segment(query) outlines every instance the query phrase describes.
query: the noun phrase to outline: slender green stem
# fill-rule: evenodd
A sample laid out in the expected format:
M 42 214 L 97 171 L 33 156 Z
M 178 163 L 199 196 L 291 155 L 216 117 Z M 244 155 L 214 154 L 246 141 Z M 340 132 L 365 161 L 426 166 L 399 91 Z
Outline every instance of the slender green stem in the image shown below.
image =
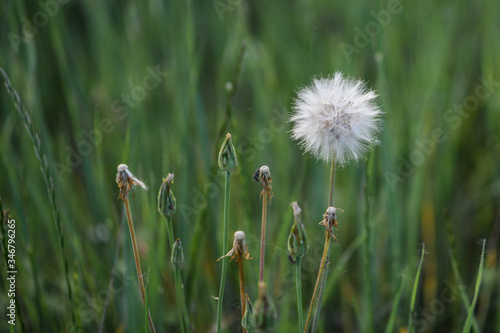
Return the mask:
M 170 218 L 166 218 L 167 230 L 167 232 L 170 244 L 170 245 L 171 250 L 174 244 L 174 240 L 173 223 L 171 216 Z
M 184 314 L 182 300 L 182 293 L 180 277 L 180 272 L 178 267 L 174 265 L 174 276 L 176 292 L 177 308 L 181 333 L 186 333 L 186 323 L 184 318 Z
M 335 185 L 334 187 L 335 179 L 335 159 L 333 158 L 332 160 L 330 178 L 329 199 L 329 207 L 332 206 L 333 206 L 334 195 L 334 191 Z
M 264 272 L 265 250 L 265 237 L 266 231 L 267 211 L 267 207 L 268 195 L 266 190 L 264 190 L 263 193 L 262 215 L 261 234 L 261 244 L 260 267 L 259 282 L 263 282 L 264 280 Z
M 468 312 L 467 318 L 463 329 L 463 333 L 469 333 L 475 319 L 474 316 L 474 310 L 478 299 L 480 287 L 481 286 L 483 269 L 484 265 L 484 257 L 485 251 L 486 239 L 483 240 L 482 250 L 478 274 L 475 287 L 475 291 L 471 306 L 469 307 Z
M 410 304 L 410 309 L 408 325 L 408 333 L 412 333 L 413 331 L 413 318 L 415 305 L 417 294 L 419 282 L 420 274 L 423 263 L 425 252 L 425 243 L 423 243 L 422 246 L 420 262 L 417 270 L 413 286 L 413 289 Z
M 301 258 L 299 255 L 296 259 L 296 277 L 297 299 L 297 308 L 298 312 L 299 328 L 299 332 L 302 332 L 304 328 L 303 308 L 302 303 L 302 296 L 301 275 Z
M 135 233 L 129 202 L 128 198 L 126 198 L 122 201 L 124 201 L 130 234 L 131 239 L 133 248 L 134 257 L 138 279 L 139 284 L 143 303 L 145 306 L 145 288 L 139 254 Z M 156 333 L 156 331 L 149 310 L 148 311 L 148 320 L 151 332 Z
M 241 253 L 237 253 L 238 258 L 236 259 L 238 260 L 239 276 L 240 292 L 241 308 L 242 322 L 244 317 L 246 309 L 245 285 L 244 280 L 244 270 L 243 257 Z M 248 332 L 247 331 L 245 327 L 242 327 L 244 333 Z
M 329 268 L 328 265 L 325 267 L 325 271 L 321 279 L 318 294 L 318 299 L 313 319 L 311 331 L 314 332 L 316 331 L 322 304 L 325 287 Z M 335 182 L 335 157 L 332 158 L 330 178 L 329 197 L 328 205 L 329 207 L 333 206 Z M 325 262 L 328 263 L 330 255 L 330 239 L 328 239 L 328 249 Z M 327 241 L 325 237 L 325 248 Z
M 176 268 L 176 272 L 175 272 L 180 285 L 180 292 L 181 290 L 180 296 L 182 307 L 184 321 L 186 329 L 186 333 L 191 331 L 191 324 L 188 311 L 186 302 L 185 297 L 184 289 L 180 272 L 180 268 Z
M 304 329 L 304 333 L 307 333 L 310 322 L 312 318 L 311 316 L 317 295 L 319 294 L 319 290 L 325 268 L 327 259 L 328 251 L 329 251 L 331 236 L 327 229 L 325 232 L 325 243 L 322 257 L 318 274 L 311 301 Z
M 370 185 L 371 169 L 374 157 L 373 151 L 365 164 L 365 177 L 364 192 L 365 200 L 364 215 L 362 221 L 362 227 L 366 236 L 366 241 L 363 242 L 361 255 L 363 268 L 362 269 L 362 274 L 363 282 L 362 286 L 363 294 L 363 313 L 364 332 L 373 332 L 374 330 L 372 299 L 371 258 L 370 259 L 371 230 L 369 220 L 371 200 L 371 193 L 372 189 Z
M 224 211 L 223 242 L 223 248 L 222 253 L 226 253 L 228 249 L 228 237 L 229 215 L 230 186 L 231 179 L 230 178 L 230 172 L 226 171 L 225 176 L 225 188 Z M 221 332 L 222 307 L 223 303 L 224 290 L 226 277 L 227 267 L 227 258 L 222 258 L 222 270 L 218 301 L 217 322 L 217 333 Z

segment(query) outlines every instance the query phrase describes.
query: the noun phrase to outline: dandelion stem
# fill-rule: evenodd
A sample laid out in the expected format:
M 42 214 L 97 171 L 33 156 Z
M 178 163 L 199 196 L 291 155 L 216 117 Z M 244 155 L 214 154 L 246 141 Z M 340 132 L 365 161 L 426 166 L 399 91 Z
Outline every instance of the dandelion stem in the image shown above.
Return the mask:
M 174 244 L 174 239 L 173 226 L 173 222 L 171 217 L 167 217 L 166 221 L 167 227 L 167 232 L 170 244 L 170 248 L 172 248 Z
M 322 303 L 326 282 L 329 268 L 327 265 L 324 270 L 325 270 L 323 275 L 321 279 L 320 286 L 318 293 L 318 299 L 313 319 L 312 326 L 312 331 L 315 332 L 316 330 L 319 317 L 321 310 Z M 329 207 L 333 206 L 334 195 L 335 181 L 335 158 L 332 158 L 330 178 L 329 199 Z M 330 245 L 329 247 L 330 240 L 328 240 L 328 248 L 326 260 L 325 262 L 328 263 L 330 255 Z M 325 237 L 325 248 L 327 241 Z
M 176 267 L 175 269 L 176 279 L 178 279 L 180 287 L 180 297 L 183 315 L 185 327 L 186 327 L 186 332 L 190 332 L 191 323 L 190 321 L 189 314 L 186 303 L 185 298 L 183 285 L 180 272 L 180 268 Z
M 307 333 L 309 324 L 311 320 L 312 309 L 313 309 L 317 294 L 319 294 L 318 292 L 319 286 L 322 280 L 323 273 L 325 269 L 329 248 L 331 238 L 329 233 L 328 230 L 325 230 L 325 243 L 322 257 L 318 274 L 311 301 L 308 313 L 304 330 L 304 333 Z
M 181 333 L 186 333 L 186 322 L 184 318 L 184 314 L 181 295 L 182 295 L 181 283 L 180 278 L 180 274 L 179 267 L 175 265 L 174 266 L 174 276 L 176 292 L 177 308 L 179 320 L 179 324 L 181 329 Z
M 228 233 L 229 217 L 230 183 L 231 182 L 230 175 L 230 171 L 225 171 L 225 188 L 224 211 L 224 215 L 223 238 L 223 248 L 222 253 L 227 253 Z M 222 270 L 218 301 L 217 322 L 217 333 L 221 332 L 221 326 L 222 310 L 224 291 L 226 277 L 227 267 L 227 261 L 225 257 L 222 261 Z
M 245 314 L 246 308 L 245 284 L 244 279 L 244 265 L 243 261 L 244 259 L 242 254 L 238 252 L 237 253 L 237 257 L 239 272 L 240 295 L 241 303 L 241 309 L 242 321 Z M 246 333 L 247 331 L 245 327 L 241 327 L 243 328 L 243 333 Z
M 335 188 L 334 184 L 335 180 L 335 159 L 333 158 L 332 160 L 330 177 L 330 181 L 329 198 L 329 207 L 332 206 L 333 206 L 334 192 L 334 188 Z
M 261 193 L 263 193 L 262 215 L 261 234 L 261 248 L 260 263 L 260 267 L 259 282 L 263 282 L 264 280 L 264 272 L 265 250 L 265 236 L 266 230 L 267 210 L 268 194 L 266 190 L 265 190 Z
M 143 303 L 145 306 L 145 289 L 142 270 L 141 267 L 139 253 L 135 233 L 132 217 L 130 209 L 129 201 L 127 197 L 123 199 L 125 207 L 127 218 L 133 249 L 134 257 L 138 279 L 139 284 Z M 156 333 L 156 331 L 152 320 L 151 315 L 148 308 L 148 320 L 151 332 Z
M 296 277 L 297 299 L 297 308 L 298 312 L 299 328 L 299 332 L 302 332 L 304 328 L 303 308 L 302 303 L 302 297 L 301 276 L 301 257 L 297 255 L 296 262 Z

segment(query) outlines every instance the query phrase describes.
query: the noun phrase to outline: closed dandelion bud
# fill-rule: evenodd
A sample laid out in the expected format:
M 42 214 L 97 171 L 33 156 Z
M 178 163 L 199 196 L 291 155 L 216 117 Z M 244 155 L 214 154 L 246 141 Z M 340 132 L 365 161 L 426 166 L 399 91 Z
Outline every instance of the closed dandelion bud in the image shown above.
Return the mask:
M 257 302 L 253 310 L 253 322 L 255 329 L 259 330 L 259 332 L 273 332 L 276 318 L 276 310 L 274 304 L 272 300 L 269 296 L 267 292 L 267 288 L 265 282 L 259 282 L 259 297 Z
M 231 172 L 238 166 L 236 153 L 231 139 L 231 134 L 227 132 L 226 138 L 222 145 L 219 153 L 218 160 L 219 167 L 223 170 L 227 172 Z
M 158 196 L 158 210 L 160 214 L 166 218 L 171 218 L 175 212 L 176 208 L 176 201 L 175 197 L 171 188 L 171 184 L 173 184 L 174 178 L 174 173 L 169 173 L 166 178 L 163 179 L 163 182 L 160 188 Z
M 171 261 L 174 266 L 179 266 L 183 264 L 184 260 L 182 243 L 180 239 L 177 239 L 174 244 L 173 247 L 171 257 Z
M 295 262 L 296 257 L 301 257 L 305 255 L 308 249 L 308 238 L 304 227 L 302 223 L 300 218 L 301 210 L 296 201 L 291 204 L 294 214 L 295 221 L 292 226 L 288 240 L 288 248 L 291 262 Z

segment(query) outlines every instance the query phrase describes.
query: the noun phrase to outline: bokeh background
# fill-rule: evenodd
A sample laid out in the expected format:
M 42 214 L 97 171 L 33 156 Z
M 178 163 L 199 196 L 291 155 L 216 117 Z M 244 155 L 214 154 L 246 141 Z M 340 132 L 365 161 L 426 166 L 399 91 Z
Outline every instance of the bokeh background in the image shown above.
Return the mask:
M 223 173 L 217 168 L 217 153 L 227 131 L 232 133 L 240 164 L 232 179 L 229 235 L 240 229 L 246 232 L 249 249 L 255 259 L 245 262 L 248 295 L 256 301 L 260 229 L 260 185 L 252 181 L 252 173 L 262 165 L 268 165 L 272 173 L 274 194 L 268 217 L 265 276 L 278 311 L 276 332 L 291 332 L 297 329 L 294 268 L 288 259 L 286 242 L 293 220 L 290 201 L 298 200 L 311 244 L 303 263 L 304 309 L 308 308 L 322 251 L 324 230 L 319 224 L 327 204 L 329 166 L 302 152 L 290 138 L 289 112 L 298 88 L 311 82 L 312 77 L 340 72 L 363 80 L 379 94 L 378 102 L 385 113 L 380 143 L 367 158 L 337 171 L 335 205 L 346 210 L 339 218 L 338 245 L 334 243 L 319 332 L 355 332 L 406 331 L 412 315 L 416 331 L 457 331 L 463 328 L 467 311 L 463 298 L 473 299 L 483 243 L 486 239 L 482 282 L 474 315 L 480 331 L 500 333 L 500 270 L 497 255 L 500 226 L 500 6 L 493 0 L 465 1 L 359 1 L 355 2 L 230 0 L 200 1 L 146 1 L 44 0 L 40 2 L 3 0 L 0 5 L 0 63 L 29 113 L 33 130 L 37 132 L 53 179 L 73 296 L 69 299 L 58 228 L 54 220 L 47 187 L 25 126 L 4 86 L 0 92 L 0 194 L 3 206 L 17 220 L 16 240 L 18 323 L 14 329 L 1 320 L 0 331 L 29 332 L 97 331 L 103 316 L 111 278 L 112 286 L 104 320 L 104 332 L 144 332 L 144 314 L 137 286 L 132 250 L 115 179 L 117 164 L 126 162 L 132 172 L 149 186 L 149 191 L 136 190 L 131 201 L 143 267 L 147 275 L 149 304 L 158 332 L 178 332 L 173 275 L 165 223 L 156 210 L 157 192 L 166 173 L 175 172 L 174 190 L 178 206 L 174 221 L 175 234 L 184 244 L 185 258 L 182 273 L 191 319 L 198 333 L 214 330 L 220 268 L 222 248 Z M 236 265 L 229 266 L 224 305 L 224 322 L 227 332 L 241 331 Z M 425 255 L 413 309 L 410 313 L 411 295 L 424 242 Z M 6 311 L 6 266 L 1 260 L 0 305 Z

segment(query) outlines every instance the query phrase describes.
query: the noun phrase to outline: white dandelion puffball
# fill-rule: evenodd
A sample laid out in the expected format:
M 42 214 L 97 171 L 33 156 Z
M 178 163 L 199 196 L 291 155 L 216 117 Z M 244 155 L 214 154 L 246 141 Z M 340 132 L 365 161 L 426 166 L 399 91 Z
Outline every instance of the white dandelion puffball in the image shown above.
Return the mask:
M 336 163 L 343 166 L 351 160 L 358 161 L 374 142 L 380 128 L 380 117 L 382 112 L 375 102 L 376 95 L 373 91 L 366 89 L 363 81 L 345 78 L 340 72 L 336 72 L 333 77 L 314 79 L 311 85 L 300 90 L 293 106 L 293 113 L 290 120 L 294 123 L 292 131 L 292 138 L 299 141 L 301 146 L 316 157 L 330 162 L 334 157 Z

